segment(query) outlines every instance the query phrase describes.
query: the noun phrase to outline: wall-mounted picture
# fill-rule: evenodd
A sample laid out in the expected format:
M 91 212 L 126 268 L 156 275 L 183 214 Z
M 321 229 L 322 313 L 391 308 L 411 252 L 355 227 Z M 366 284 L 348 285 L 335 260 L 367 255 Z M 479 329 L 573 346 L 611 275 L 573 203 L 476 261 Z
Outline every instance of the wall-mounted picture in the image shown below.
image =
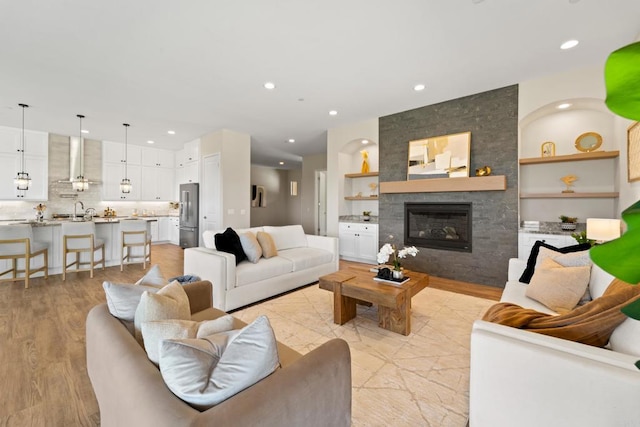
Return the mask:
M 251 195 L 252 199 L 251 206 L 254 207 L 266 207 L 266 191 L 264 186 L 256 185 L 252 185 Z
M 549 142 L 544 142 L 541 146 L 541 157 L 550 157 L 555 156 L 555 143 L 548 141 Z
M 454 134 L 434 137 L 409 142 L 408 176 L 407 180 L 442 178 L 469 177 L 470 164 L 470 150 L 471 132 Z
M 640 122 L 636 122 L 629 127 L 627 131 L 628 165 L 628 182 L 632 182 L 640 180 Z

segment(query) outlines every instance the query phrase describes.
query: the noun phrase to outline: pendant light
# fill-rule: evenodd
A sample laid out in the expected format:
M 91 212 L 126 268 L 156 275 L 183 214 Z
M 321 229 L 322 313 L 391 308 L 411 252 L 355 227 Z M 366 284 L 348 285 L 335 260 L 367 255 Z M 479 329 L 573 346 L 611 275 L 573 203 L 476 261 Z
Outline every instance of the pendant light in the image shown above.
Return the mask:
M 21 146 L 20 150 L 21 154 L 21 171 L 17 173 L 17 175 L 14 182 L 18 190 L 24 191 L 28 190 L 31 182 L 29 175 L 25 170 L 25 129 L 24 120 L 25 108 L 28 108 L 29 106 L 25 104 L 18 104 L 22 109 L 22 127 Z
M 80 158 L 80 175 L 75 178 L 72 182 L 72 188 L 78 192 L 82 192 L 89 189 L 89 184 L 88 180 L 84 176 L 84 158 L 83 160 L 84 154 Z M 79 131 L 80 145 L 82 145 L 82 119 L 86 116 L 79 114 L 76 116 L 79 118 L 80 126 Z
M 127 157 L 128 151 L 128 136 L 127 132 L 130 125 L 126 123 L 122 124 L 125 128 L 125 171 L 124 178 L 121 180 L 120 187 L 121 192 L 126 194 L 131 192 L 132 186 L 130 181 L 127 176 L 127 165 L 128 161 Z

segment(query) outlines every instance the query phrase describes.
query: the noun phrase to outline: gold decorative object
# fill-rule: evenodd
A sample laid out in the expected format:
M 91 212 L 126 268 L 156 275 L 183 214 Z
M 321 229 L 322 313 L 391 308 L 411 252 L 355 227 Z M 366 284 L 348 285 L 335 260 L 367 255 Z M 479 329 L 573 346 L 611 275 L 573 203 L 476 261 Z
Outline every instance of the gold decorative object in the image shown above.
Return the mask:
M 378 184 L 374 182 L 370 183 L 368 185 L 371 191 L 371 197 L 375 197 L 376 195 L 376 193 L 375 192 L 378 186 Z
M 587 132 L 582 134 L 576 139 L 575 144 L 576 149 L 582 152 L 589 152 L 596 151 L 602 144 L 602 136 L 595 132 Z
M 476 169 L 475 174 L 477 176 L 488 176 L 491 174 L 492 170 L 489 166 L 483 166 L 483 167 Z
M 548 142 L 544 142 L 541 146 L 541 157 L 550 157 L 555 156 L 555 143 L 550 141 L 546 141 Z
M 363 160 L 361 169 L 361 173 L 367 173 L 371 170 L 370 169 L 368 161 L 368 151 L 366 150 L 361 150 L 360 153 L 362 156 Z
M 579 178 L 575 175 L 570 174 L 560 178 L 561 180 L 567 187 L 566 189 L 561 192 L 566 193 L 571 193 L 575 192 L 571 189 L 572 184 Z

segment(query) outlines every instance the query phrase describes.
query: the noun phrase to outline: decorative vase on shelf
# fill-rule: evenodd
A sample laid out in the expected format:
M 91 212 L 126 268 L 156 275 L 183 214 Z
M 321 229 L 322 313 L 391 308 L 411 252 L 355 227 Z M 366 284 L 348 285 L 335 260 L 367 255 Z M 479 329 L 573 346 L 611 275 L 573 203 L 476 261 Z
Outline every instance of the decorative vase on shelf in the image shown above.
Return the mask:
M 368 152 L 367 150 L 363 150 L 361 151 L 362 159 L 363 159 L 361 169 L 361 173 L 366 174 L 364 173 L 369 173 L 370 169 L 368 161 Z

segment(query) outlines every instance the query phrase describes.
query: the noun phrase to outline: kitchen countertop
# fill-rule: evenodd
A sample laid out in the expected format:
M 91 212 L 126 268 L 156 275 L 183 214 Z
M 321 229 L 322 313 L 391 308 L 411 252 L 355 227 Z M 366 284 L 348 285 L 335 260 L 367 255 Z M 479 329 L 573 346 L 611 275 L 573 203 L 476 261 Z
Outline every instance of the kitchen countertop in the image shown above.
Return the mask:
M 365 221 L 363 216 L 361 215 L 345 215 L 339 217 L 339 222 L 357 223 L 368 224 L 378 224 L 378 216 L 371 216 L 369 221 Z
M 17 219 L 13 220 L 0 220 L 0 225 L 9 225 L 26 224 L 38 227 L 49 226 L 58 226 L 65 222 L 72 222 L 71 218 L 65 218 L 61 219 L 49 219 L 39 222 L 32 220 Z M 123 219 L 139 219 L 151 222 L 157 221 L 157 218 L 162 217 L 176 217 L 172 215 L 156 215 L 158 216 L 138 217 L 133 217 L 121 216 L 110 218 L 98 217 L 94 217 L 93 221 L 95 224 L 118 223 Z M 83 220 L 78 222 L 84 222 Z

